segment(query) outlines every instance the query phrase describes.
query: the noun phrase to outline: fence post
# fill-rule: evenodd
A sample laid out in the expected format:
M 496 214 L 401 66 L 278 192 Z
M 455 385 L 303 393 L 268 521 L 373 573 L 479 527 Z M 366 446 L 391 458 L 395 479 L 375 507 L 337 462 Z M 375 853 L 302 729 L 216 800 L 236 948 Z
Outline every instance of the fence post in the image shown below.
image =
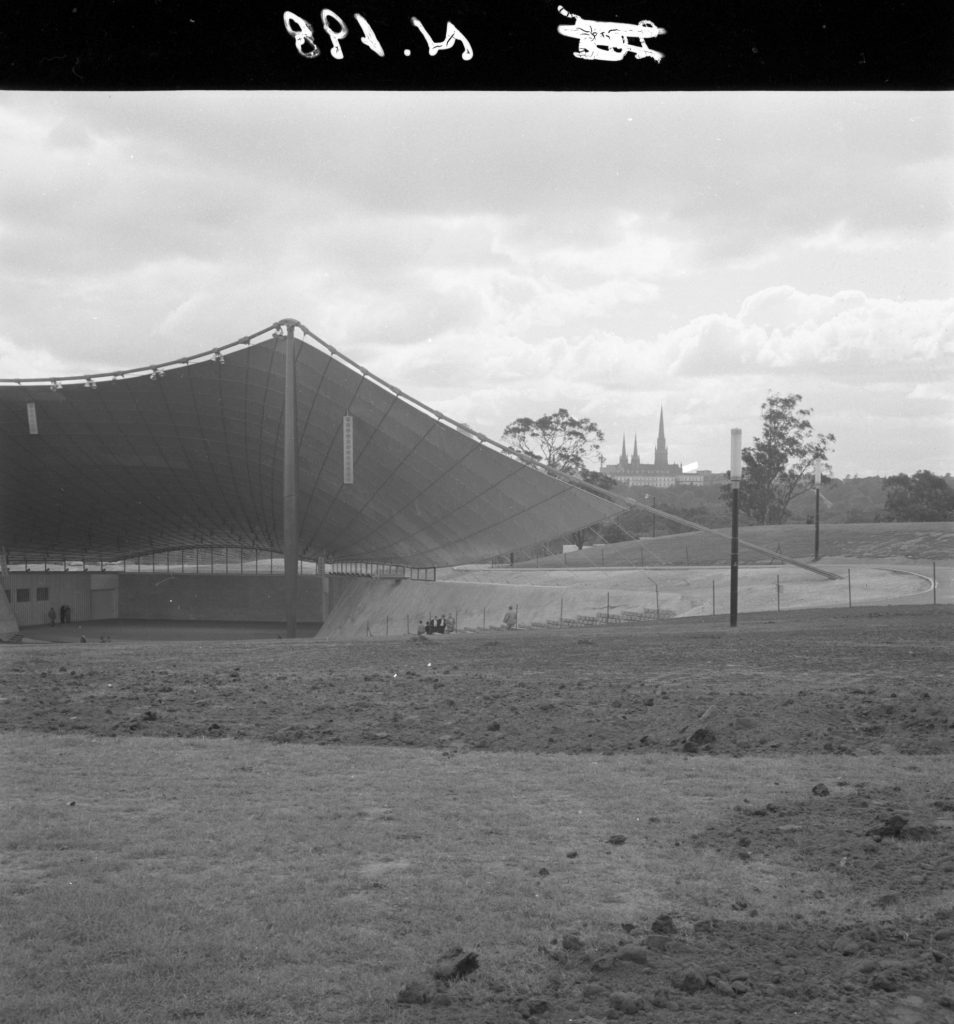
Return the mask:
M 851 575 L 851 571 L 849 567 L 847 574 L 848 586 L 848 598 L 849 608 L 853 607 L 852 606 L 852 598 Z
M 715 618 L 716 610 L 716 598 L 715 594 L 716 586 L 714 578 L 712 584 L 712 614 Z
M 561 596 L 560 603 L 559 624 L 559 628 L 562 628 L 563 615 L 564 605 L 564 600 Z
M 486 605 L 483 609 L 483 628 L 486 629 Z
M 606 625 L 609 626 L 610 620 L 610 594 L 611 593 L 607 592 Z
M 781 575 L 777 574 L 777 611 L 781 612 L 780 611 L 780 576 Z
M 936 562 L 932 561 L 932 602 L 935 606 L 937 602 L 937 591 L 936 568 Z

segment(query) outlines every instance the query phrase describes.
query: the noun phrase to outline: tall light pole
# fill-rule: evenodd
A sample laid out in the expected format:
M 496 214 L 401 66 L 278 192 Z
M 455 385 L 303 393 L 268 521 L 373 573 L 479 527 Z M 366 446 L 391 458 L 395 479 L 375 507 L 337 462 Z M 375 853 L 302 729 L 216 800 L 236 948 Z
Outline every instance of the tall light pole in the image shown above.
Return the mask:
M 739 558 L 739 491 L 742 472 L 741 457 L 741 428 L 732 428 L 730 444 L 730 477 L 732 496 L 731 556 L 730 563 L 730 627 L 737 627 L 738 613 L 738 580 Z
M 299 548 L 297 499 L 298 493 L 297 393 L 296 388 L 294 324 L 286 321 L 284 325 L 286 330 L 284 349 L 284 417 L 283 448 L 283 546 L 286 624 L 286 634 L 288 638 L 296 637 L 297 585 Z
M 814 465 L 815 502 L 814 531 L 814 561 L 819 561 L 820 523 L 820 506 L 821 464 L 820 460 L 816 459 Z
M 653 509 L 652 518 L 652 537 L 655 538 L 656 534 L 656 520 L 655 516 L 656 502 L 656 496 L 647 494 L 646 493 L 645 497 L 648 501 L 651 497 Z

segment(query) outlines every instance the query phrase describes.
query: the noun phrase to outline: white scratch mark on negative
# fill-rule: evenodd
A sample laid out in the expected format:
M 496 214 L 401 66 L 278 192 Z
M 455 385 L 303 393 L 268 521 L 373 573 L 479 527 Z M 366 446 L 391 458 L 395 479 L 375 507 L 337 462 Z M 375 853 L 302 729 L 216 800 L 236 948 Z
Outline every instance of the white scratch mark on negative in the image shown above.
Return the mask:
M 575 19 L 574 24 L 558 26 L 558 33 L 578 40 L 578 47 L 573 56 L 587 60 L 621 61 L 630 52 L 637 59 L 650 58 L 660 63 L 664 54 L 647 46 L 646 40 L 665 34 L 666 30 L 645 19 L 635 24 L 594 21 L 586 20 L 558 5 L 558 11 L 565 17 Z M 639 40 L 637 44 L 630 43 L 631 39 Z

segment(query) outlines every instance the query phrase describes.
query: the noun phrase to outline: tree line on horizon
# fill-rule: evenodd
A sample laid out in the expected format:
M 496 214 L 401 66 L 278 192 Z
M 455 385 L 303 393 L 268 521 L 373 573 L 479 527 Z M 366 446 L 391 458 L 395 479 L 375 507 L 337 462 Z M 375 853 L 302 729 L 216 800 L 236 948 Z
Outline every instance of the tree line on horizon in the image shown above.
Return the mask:
M 795 520 L 815 521 L 815 464 L 822 468 L 820 494 L 824 507 L 820 519 L 833 523 L 898 522 L 941 522 L 954 520 L 954 494 L 949 475 L 943 478 L 925 469 L 886 477 L 847 477 L 840 480 L 824 472 L 836 440 L 833 434 L 815 432 L 810 419 L 813 410 L 802 406 L 802 395 L 770 393 L 761 406 L 762 432 L 743 448 L 739 507 L 743 522 L 752 525 L 776 525 Z M 618 542 L 636 537 L 683 532 L 689 529 L 654 513 L 667 512 L 709 528 L 725 527 L 730 523 L 731 488 L 728 482 L 704 486 L 640 487 L 640 500 L 649 494 L 656 511 L 633 508 L 615 517 L 612 522 L 572 534 L 566 543 Z M 583 484 L 624 491 L 611 476 L 586 468 L 586 459 L 600 459 L 604 434 L 593 420 L 571 416 L 564 408 L 537 418 L 521 417 L 504 427 L 502 442 L 546 467 L 577 477 Z

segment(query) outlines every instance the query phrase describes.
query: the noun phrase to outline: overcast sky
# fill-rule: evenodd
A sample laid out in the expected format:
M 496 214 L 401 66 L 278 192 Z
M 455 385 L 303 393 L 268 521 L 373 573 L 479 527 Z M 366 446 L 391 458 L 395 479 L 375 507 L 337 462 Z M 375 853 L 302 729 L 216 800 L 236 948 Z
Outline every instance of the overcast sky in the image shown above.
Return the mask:
M 837 435 L 832 464 L 836 476 L 954 471 L 954 95 L 947 93 L 373 93 L 188 92 L 95 94 L 7 92 L 0 99 L 0 378 L 33 377 L 117 370 L 206 351 L 290 316 L 379 376 L 436 409 L 497 439 L 508 421 L 565 408 L 603 428 L 607 462 L 617 461 L 622 441 L 650 460 L 662 405 L 671 460 L 721 471 L 728 465 L 730 428 L 740 426 L 746 444 L 760 431 L 759 407 L 770 392 L 802 394 L 817 430 Z

